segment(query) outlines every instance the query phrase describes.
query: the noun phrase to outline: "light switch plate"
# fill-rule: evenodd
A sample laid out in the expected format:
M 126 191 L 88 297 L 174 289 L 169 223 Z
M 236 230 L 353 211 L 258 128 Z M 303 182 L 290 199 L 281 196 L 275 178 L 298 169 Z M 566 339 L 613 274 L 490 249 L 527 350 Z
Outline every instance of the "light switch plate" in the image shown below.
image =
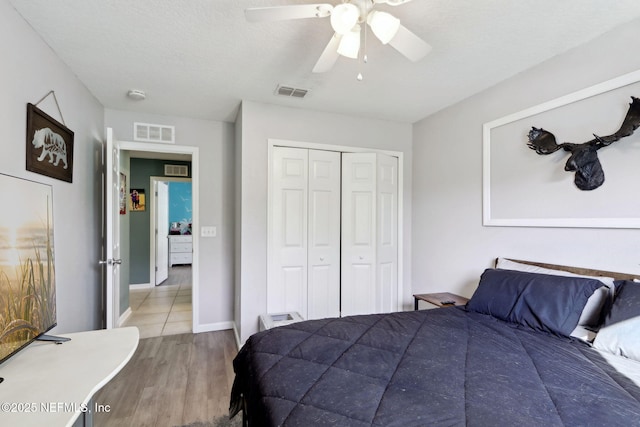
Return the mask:
M 217 233 L 217 228 L 214 226 L 202 226 L 201 229 L 201 237 L 216 237 Z

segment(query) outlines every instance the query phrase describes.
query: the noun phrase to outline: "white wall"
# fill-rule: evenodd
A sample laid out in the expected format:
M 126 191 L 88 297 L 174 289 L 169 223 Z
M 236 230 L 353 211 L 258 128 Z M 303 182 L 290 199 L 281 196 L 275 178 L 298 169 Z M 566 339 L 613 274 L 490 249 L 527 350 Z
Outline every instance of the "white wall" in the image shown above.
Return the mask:
M 404 267 L 403 300 L 407 308 L 411 306 L 411 201 L 412 129 L 410 124 L 361 118 L 350 116 L 283 107 L 244 101 L 240 115 L 241 150 L 240 155 L 240 200 L 236 202 L 241 207 L 239 216 L 240 226 L 239 234 L 240 262 L 236 291 L 240 299 L 239 323 L 237 323 L 241 342 L 257 331 L 259 315 L 266 312 L 267 198 L 267 140 L 272 138 L 322 144 L 338 145 L 404 152 L 404 257 L 400 262 Z
M 53 185 L 54 233 L 58 325 L 51 333 L 62 333 L 96 329 L 101 326 L 101 272 L 97 262 L 100 258 L 101 224 L 100 152 L 103 133 L 103 107 L 21 17 L 6 0 L 0 0 L 0 55 L 2 59 L 2 72 L 0 80 L 0 126 L 4 132 L 1 141 L 0 172 Z M 25 171 L 26 117 L 26 103 L 35 103 L 51 90 L 55 91 L 66 124 L 74 133 L 74 149 L 73 182 L 69 183 L 34 173 Z M 53 100 L 51 96 L 38 106 L 57 120 L 62 121 Z M 11 209 L 19 201 L 4 201 L 2 209 Z
M 198 323 L 200 330 L 212 330 L 229 328 L 233 320 L 234 212 L 234 129 L 231 123 L 147 114 L 107 109 L 105 113 L 105 126 L 113 128 L 115 138 L 124 141 L 133 141 L 133 122 L 140 122 L 175 126 L 176 145 L 199 147 L 200 174 L 199 215 L 200 226 L 217 226 L 217 238 L 199 238 L 199 314 Z
M 494 257 L 501 256 L 640 274 L 640 230 L 488 227 L 482 227 L 482 124 L 487 122 L 635 70 L 640 69 L 640 58 L 631 47 L 637 45 L 640 38 L 640 21 L 636 20 L 582 46 L 550 60 L 445 110 L 414 124 L 413 227 L 413 292 L 453 291 L 468 296 L 472 294 L 483 270 L 491 265 Z M 629 198 L 637 198 L 640 193 L 640 182 L 628 183 Z M 527 196 L 527 188 L 522 188 L 522 198 Z M 613 205 L 610 209 L 625 209 Z

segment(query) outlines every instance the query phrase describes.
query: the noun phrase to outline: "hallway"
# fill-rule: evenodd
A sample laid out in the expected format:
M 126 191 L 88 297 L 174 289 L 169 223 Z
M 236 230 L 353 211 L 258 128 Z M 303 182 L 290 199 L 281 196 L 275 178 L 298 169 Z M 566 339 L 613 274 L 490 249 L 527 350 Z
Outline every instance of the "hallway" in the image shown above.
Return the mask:
M 192 269 L 190 265 L 174 266 L 169 269 L 169 278 L 160 285 L 155 287 L 130 291 L 130 304 L 132 313 L 122 326 L 137 326 L 140 332 L 140 338 L 146 338 L 188 333 L 192 333 Z

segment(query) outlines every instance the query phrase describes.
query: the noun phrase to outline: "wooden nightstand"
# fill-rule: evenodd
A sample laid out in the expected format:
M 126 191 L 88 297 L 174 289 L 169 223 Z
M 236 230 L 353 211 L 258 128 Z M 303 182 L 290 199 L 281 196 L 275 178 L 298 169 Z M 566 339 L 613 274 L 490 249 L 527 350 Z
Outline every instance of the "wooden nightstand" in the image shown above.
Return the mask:
M 419 300 L 421 300 L 440 307 L 447 307 L 452 306 L 465 305 L 470 299 L 451 293 L 445 292 L 443 293 L 438 293 L 416 294 L 413 295 L 415 301 L 414 304 L 414 310 L 418 310 L 418 304 Z M 443 302 L 450 302 L 448 301 L 454 302 L 451 304 L 443 304 Z

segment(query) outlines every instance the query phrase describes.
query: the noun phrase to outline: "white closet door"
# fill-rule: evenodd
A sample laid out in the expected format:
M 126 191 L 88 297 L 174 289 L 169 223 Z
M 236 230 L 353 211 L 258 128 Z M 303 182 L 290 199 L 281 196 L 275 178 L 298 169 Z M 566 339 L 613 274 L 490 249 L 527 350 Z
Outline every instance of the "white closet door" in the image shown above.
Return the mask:
M 397 311 L 398 303 L 398 162 L 397 158 L 381 154 L 369 153 L 342 153 L 342 249 L 341 310 L 343 316 L 350 315 Z
M 315 319 L 329 317 L 338 317 L 340 313 L 340 161 L 340 152 L 309 150 L 309 179 L 308 191 L 309 195 L 308 210 L 308 278 L 307 319 Z
M 398 261 L 397 257 L 398 251 L 398 158 L 377 153 L 377 226 L 376 237 L 377 245 L 376 276 L 377 312 L 390 312 L 398 310 Z
M 267 294 L 267 309 L 270 314 L 287 311 L 298 311 L 305 319 L 307 315 L 307 233 L 308 197 L 307 193 L 308 183 L 308 150 L 291 148 L 275 147 L 272 152 L 271 201 L 271 213 L 272 245 L 270 249 L 269 276 Z
M 376 213 L 376 154 L 370 153 L 342 153 L 342 235 L 341 312 L 342 316 L 372 313 L 376 312 L 376 226 L 377 222 Z

